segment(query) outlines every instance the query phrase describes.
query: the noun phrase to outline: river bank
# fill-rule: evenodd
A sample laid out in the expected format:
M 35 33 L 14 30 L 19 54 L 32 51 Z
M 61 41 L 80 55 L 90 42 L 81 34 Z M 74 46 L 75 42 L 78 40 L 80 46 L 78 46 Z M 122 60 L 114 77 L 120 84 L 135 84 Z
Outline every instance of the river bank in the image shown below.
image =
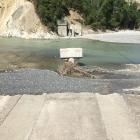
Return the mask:
M 11 34 L 9 31 L 8 33 L 6 32 L 2 34 L 0 34 L 0 37 L 4 37 L 9 38 L 14 37 L 26 39 L 50 39 L 54 40 L 59 39 L 89 39 L 101 41 L 107 42 L 122 43 L 132 43 L 139 44 L 140 42 L 140 31 L 130 30 L 121 30 L 117 32 L 110 31 L 104 32 L 98 32 L 86 33 L 81 36 L 71 37 L 67 36 L 69 37 L 60 37 L 54 33 L 44 33 L 46 32 L 35 33 L 29 34 L 25 32 L 21 33 L 15 31 L 14 34 L 12 30 Z
M 132 93 L 139 94 L 139 86 L 140 80 L 139 78 L 135 79 L 134 78 L 128 79 L 96 79 L 80 78 L 76 78 L 64 76 L 61 76 L 55 72 L 49 70 L 29 69 L 22 69 L 20 70 L 14 71 L 12 72 L 0 73 L 0 94 L 3 95 L 12 95 L 12 96 L 16 94 L 40 94 L 45 92 L 46 93 L 56 93 L 73 92 L 77 93 L 82 92 L 88 92 L 105 94 L 114 93 L 121 93 L 119 94 L 125 93 L 130 94 Z
M 128 30 L 120 30 L 122 31 L 114 32 L 108 32 L 100 33 L 86 34 L 81 37 L 82 38 L 97 40 L 102 41 L 108 42 L 123 43 L 136 43 L 136 44 L 140 43 L 140 31 Z

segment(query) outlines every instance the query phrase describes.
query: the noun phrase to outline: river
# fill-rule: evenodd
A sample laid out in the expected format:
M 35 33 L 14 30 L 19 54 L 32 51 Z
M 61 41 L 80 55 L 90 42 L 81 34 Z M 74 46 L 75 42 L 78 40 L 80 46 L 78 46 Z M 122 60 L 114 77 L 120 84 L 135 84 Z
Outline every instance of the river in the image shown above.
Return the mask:
M 117 78 L 126 78 L 130 77 L 133 78 L 137 77 L 139 73 L 135 75 L 131 73 L 128 77 L 128 73 L 126 76 L 125 70 L 130 72 L 131 70 L 134 71 L 139 72 L 140 65 L 140 44 L 130 44 L 112 43 L 108 43 L 104 42 L 85 39 L 70 39 L 48 40 L 28 40 L 16 38 L 0 38 L 0 69 L 3 70 L 15 70 L 23 68 L 40 69 L 47 69 L 51 70 L 56 71 L 59 66 L 63 61 L 59 58 L 59 49 L 62 48 L 66 48 L 79 47 L 83 48 L 84 52 L 84 56 L 82 59 L 78 60 L 79 64 L 80 64 L 89 68 L 97 69 L 101 69 L 107 71 L 112 71 L 108 74 L 104 74 L 105 76 L 101 78 L 112 78 L 110 79 Z M 123 70 L 125 74 L 122 74 Z M 115 74 L 113 73 L 115 70 Z M 116 71 L 118 72 L 120 73 L 116 73 Z
M 130 44 L 108 43 L 103 42 L 85 39 L 71 39 L 49 40 L 29 40 L 14 38 L 0 38 L 0 94 L 8 94 L 12 95 L 17 94 L 40 94 L 45 92 L 49 93 L 64 92 L 88 92 L 108 94 L 109 93 L 140 93 L 140 44 Z M 59 48 L 67 48 L 69 47 L 79 47 L 83 48 L 84 52 L 84 58 L 77 60 L 81 66 L 90 70 L 96 75 L 96 79 L 79 78 L 63 77 L 52 71 L 57 71 L 57 68 L 64 62 L 59 57 Z

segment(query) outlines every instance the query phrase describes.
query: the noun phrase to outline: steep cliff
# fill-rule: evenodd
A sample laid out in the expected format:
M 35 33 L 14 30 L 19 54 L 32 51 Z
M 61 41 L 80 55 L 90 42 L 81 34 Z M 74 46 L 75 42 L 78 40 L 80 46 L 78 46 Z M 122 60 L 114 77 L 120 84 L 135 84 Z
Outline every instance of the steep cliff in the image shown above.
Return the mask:
M 26 0 L 1 0 L 0 3 L 0 35 L 5 36 L 13 36 L 27 38 L 50 38 L 54 36 L 49 33 L 48 32 L 47 27 L 45 27 L 42 25 L 40 20 L 37 15 L 35 11 L 34 5 L 30 2 Z

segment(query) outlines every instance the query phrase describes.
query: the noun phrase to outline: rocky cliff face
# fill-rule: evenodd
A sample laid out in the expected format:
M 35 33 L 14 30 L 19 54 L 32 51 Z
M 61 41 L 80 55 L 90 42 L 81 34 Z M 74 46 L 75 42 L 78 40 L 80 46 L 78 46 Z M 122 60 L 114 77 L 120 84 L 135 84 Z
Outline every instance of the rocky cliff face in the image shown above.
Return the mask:
M 47 27 L 45 27 L 42 25 L 40 20 L 37 15 L 35 11 L 34 5 L 30 2 L 26 0 L 1 0 L 0 3 L 0 35 L 3 36 L 13 36 L 27 38 L 50 38 L 54 36 L 47 32 Z

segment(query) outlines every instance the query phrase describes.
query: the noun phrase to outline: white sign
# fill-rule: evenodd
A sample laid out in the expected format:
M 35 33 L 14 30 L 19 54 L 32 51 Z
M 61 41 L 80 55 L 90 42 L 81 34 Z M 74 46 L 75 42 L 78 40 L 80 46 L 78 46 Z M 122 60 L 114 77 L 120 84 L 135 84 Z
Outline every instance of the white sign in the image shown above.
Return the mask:
M 63 48 L 65 49 L 60 49 L 60 58 L 64 59 L 67 58 L 82 58 L 83 56 L 83 49 L 81 48 Z

